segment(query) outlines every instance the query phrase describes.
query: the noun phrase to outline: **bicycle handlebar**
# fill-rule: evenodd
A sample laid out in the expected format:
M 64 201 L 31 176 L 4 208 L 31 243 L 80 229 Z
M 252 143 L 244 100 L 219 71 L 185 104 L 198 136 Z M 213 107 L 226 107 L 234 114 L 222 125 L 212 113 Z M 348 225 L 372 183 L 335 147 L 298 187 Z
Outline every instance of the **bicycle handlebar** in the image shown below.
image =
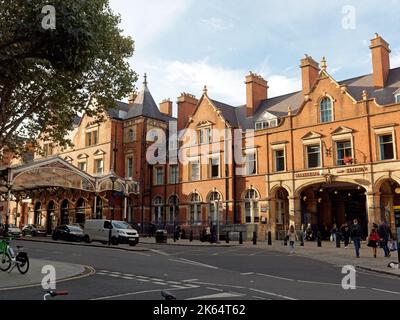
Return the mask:
M 52 297 L 61 296 L 65 296 L 69 294 L 69 292 L 67 291 L 61 291 L 57 292 L 53 291 L 48 291 L 47 293 L 51 295 Z

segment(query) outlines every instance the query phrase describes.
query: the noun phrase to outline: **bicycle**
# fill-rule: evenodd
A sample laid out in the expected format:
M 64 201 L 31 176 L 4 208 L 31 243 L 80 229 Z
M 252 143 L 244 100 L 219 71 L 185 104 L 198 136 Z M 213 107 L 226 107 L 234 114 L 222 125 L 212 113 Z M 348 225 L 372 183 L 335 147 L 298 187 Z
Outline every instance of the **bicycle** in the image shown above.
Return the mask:
M 22 251 L 23 247 L 18 245 L 16 254 L 10 245 L 11 239 L 7 240 L 0 241 L 0 271 L 11 273 L 17 266 L 18 271 L 22 274 L 26 274 L 29 270 L 30 265 L 29 260 L 27 253 Z
M 66 296 L 70 293 L 67 291 L 61 291 L 57 292 L 53 291 L 46 291 L 48 292 L 44 295 L 43 300 L 46 301 L 49 297 L 53 298 L 59 296 Z

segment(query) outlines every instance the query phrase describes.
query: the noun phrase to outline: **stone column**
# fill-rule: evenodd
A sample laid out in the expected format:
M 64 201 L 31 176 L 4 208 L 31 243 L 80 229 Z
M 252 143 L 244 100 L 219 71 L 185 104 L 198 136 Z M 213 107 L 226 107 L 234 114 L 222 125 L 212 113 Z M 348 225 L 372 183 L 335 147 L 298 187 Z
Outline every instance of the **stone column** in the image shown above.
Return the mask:
M 378 224 L 378 226 L 381 222 L 380 211 L 380 198 L 381 194 L 379 193 L 368 192 L 366 195 L 367 199 L 367 204 L 368 224 L 368 231 L 372 230 L 373 224 L 374 223 Z
M 301 228 L 301 199 L 297 197 L 289 197 L 289 219 L 290 223 L 289 228 L 291 225 L 295 226 L 296 230 Z

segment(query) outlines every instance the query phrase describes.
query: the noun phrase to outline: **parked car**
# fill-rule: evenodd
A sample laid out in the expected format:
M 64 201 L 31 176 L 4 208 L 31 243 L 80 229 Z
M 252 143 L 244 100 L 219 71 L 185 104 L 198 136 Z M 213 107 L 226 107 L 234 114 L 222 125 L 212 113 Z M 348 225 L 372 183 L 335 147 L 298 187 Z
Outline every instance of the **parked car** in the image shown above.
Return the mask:
M 52 239 L 56 241 L 59 240 L 72 241 L 76 241 L 78 242 L 83 240 L 84 235 L 83 230 L 79 227 L 71 225 L 62 225 L 60 226 L 59 226 L 54 230 L 52 235 Z
M 132 246 L 136 246 L 139 242 L 139 235 L 137 231 L 132 226 L 127 223 L 122 221 L 98 220 L 88 220 L 85 222 L 84 233 L 84 241 L 88 243 L 94 241 L 98 241 L 106 244 L 109 240 L 110 232 L 111 229 L 111 242 L 113 245 L 124 244 L 128 244 Z
M 42 236 L 46 236 L 47 234 L 47 232 L 45 228 L 41 226 L 39 226 L 32 224 L 27 224 L 29 225 L 25 225 L 22 229 L 22 236 L 26 236 L 29 235 L 33 237 Z
M 0 236 L 5 237 L 19 238 L 22 236 L 22 232 L 21 231 L 16 225 L 12 224 L 8 224 L 8 231 L 6 234 L 6 225 L 4 224 L 0 224 Z

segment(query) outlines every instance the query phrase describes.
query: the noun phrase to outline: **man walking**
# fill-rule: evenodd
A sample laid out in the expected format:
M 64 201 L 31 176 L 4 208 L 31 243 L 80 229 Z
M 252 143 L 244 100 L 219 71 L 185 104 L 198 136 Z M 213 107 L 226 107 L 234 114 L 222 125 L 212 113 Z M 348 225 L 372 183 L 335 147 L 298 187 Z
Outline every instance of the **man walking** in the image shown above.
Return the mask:
M 353 222 L 353 225 L 351 229 L 351 236 L 354 243 L 356 254 L 357 258 L 360 258 L 361 239 L 362 233 L 361 227 L 358 223 L 358 221 L 356 218 Z
M 391 255 L 390 250 L 388 244 L 391 232 L 390 227 L 385 223 L 387 222 L 384 222 L 379 225 L 378 232 L 379 235 L 381 248 L 384 250 L 385 256 L 386 257 L 390 257 Z

